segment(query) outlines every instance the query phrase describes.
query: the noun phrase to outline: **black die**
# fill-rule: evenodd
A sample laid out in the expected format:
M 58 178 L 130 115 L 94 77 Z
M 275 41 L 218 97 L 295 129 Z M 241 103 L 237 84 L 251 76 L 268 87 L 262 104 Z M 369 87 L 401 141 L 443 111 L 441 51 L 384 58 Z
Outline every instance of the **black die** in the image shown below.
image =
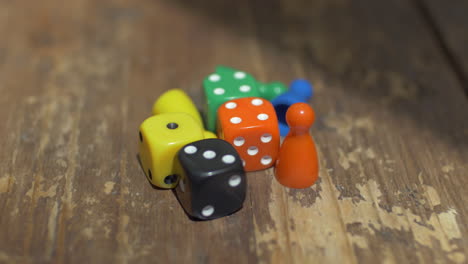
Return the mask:
M 188 144 L 181 148 L 177 155 L 176 168 L 177 173 L 181 178 L 175 192 L 181 204 L 186 212 L 192 217 L 205 220 L 219 218 L 230 214 L 240 209 L 245 199 L 246 193 L 246 178 L 241 159 L 232 145 L 225 141 L 220 139 L 205 139 Z

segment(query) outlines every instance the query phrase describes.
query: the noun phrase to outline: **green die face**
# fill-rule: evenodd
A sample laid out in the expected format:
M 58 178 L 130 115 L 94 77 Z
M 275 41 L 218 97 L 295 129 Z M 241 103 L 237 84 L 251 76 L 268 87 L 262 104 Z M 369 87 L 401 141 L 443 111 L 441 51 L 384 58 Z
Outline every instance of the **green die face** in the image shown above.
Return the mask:
M 284 93 L 288 90 L 286 86 L 282 83 L 278 82 L 273 82 L 271 83 L 258 83 L 258 89 L 261 97 L 269 101 L 273 100 L 275 98 L 280 95 Z
M 227 101 L 234 99 L 246 97 L 260 97 L 256 80 L 249 74 L 245 72 L 226 67 L 219 66 L 214 73 L 205 78 L 203 82 L 203 86 L 205 95 L 205 110 L 204 108 L 205 121 L 207 130 L 214 132 L 216 129 L 217 111 L 220 105 L 221 105 Z

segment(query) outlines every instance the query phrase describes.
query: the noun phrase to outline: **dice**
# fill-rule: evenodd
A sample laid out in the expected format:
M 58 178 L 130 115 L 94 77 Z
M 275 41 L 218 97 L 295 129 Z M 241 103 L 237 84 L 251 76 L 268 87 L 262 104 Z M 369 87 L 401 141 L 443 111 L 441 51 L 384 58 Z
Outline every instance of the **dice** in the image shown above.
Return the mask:
M 241 159 L 235 149 L 228 142 L 218 139 L 205 139 L 188 144 L 182 147 L 178 153 L 175 169 L 181 180 L 175 190 L 176 195 L 180 203 L 184 209 L 191 217 L 204 220 L 213 219 L 228 215 L 238 210 L 242 207 L 246 194 L 246 179 Z
M 255 171 L 265 169 L 274 165 L 279 151 L 280 141 L 278 122 L 275 111 L 271 103 L 264 99 L 257 97 L 250 97 L 231 100 L 223 104 L 218 110 L 218 127 L 217 129 L 218 137 L 227 141 L 233 145 L 244 162 L 244 169 L 247 171 Z
M 162 94 L 156 101 L 153 106 L 153 115 L 172 112 L 179 112 L 186 113 L 193 117 L 197 122 L 201 126 L 203 126 L 203 122 L 200 114 L 193 101 L 183 90 L 179 89 L 170 89 Z M 205 131 L 205 138 L 214 138 L 216 137 L 213 133 L 209 131 Z
M 273 100 L 273 99 L 282 94 L 286 93 L 288 89 L 287 88 L 284 84 L 279 82 L 265 83 L 261 83 L 259 82 L 257 86 L 261 97 L 269 101 Z
M 141 124 L 139 132 L 139 156 L 143 170 L 151 183 L 162 188 L 174 188 L 178 182 L 178 178 L 173 169 L 173 161 L 178 150 L 183 146 L 188 143 L 210 137 L 211 133 L 207 134 L 197 120 L 187 113 L 165 113 L 153 116 L 147 119 Z
M 205 102 L 204 107 L 205 125 L 208 130 L 214 132 L 216 129 L 216 123 L 217 111 L 220 105 L 225 102 L 232 99 L 246 97 L 259 96 L 258 90 L 256 87 L 257 84 L 255 80 L 250 74 L 230 68 L 221 66 L 218 66 L 213 74 L 204 79 L 203 84 L 206 102 Z

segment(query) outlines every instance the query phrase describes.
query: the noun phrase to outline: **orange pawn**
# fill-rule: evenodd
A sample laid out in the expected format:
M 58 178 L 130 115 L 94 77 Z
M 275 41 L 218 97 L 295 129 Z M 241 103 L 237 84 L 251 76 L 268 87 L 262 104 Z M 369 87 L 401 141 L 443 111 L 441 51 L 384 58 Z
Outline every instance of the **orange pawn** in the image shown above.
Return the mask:
M 309 129 L 315 120 L 315 114 L 312 108 L 307 103 L 296 103 L 289 107 L 286 114 L 286 121 L 290 128 L 289 132 L 285 138 L 278 155 L 275 172 L 277 180 L 283 185 L 292 188 L 300 189 L 309 187 L 314 184 L 318 177 L 318 173 L 319 169 L 317 151 L 313 139 L 309 133 Z

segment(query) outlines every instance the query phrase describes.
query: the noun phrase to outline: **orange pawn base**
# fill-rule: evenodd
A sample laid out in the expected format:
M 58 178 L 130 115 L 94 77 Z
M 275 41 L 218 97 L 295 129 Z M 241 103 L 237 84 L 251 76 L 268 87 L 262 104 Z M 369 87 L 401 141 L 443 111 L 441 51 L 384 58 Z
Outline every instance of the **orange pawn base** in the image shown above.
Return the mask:
M 318 178 L 318 171 L 319 171 L 317 151 L 313 140 L 309 133 L 309 129 L 315 119 L 315 115 L 313 110 L 308 104 L 302 103 L 296 103 L 289 108 L 286 115 L 286 120 L 290 128 L 290 130 L 281 147 L 278 156 L 275 172 L 276 178 L 279 183 L 287 187 L 299 189 L 307 188 L 313 185 Z

